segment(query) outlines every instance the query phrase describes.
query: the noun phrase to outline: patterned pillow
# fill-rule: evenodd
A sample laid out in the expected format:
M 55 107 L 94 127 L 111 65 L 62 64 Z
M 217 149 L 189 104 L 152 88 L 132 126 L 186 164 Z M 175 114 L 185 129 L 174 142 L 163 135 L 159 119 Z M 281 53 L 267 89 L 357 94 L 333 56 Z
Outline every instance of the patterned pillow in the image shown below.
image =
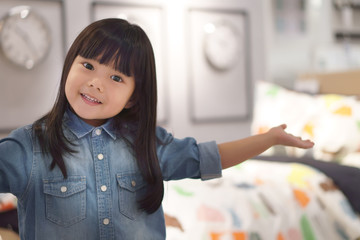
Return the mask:
M 274 126 L 284 123 L 288 125 L 287 132 L 306 138 L 312 139 L 315 143 L 314 149 L 308 150 L 289 148 L 282 149 L 278 147 L 271 149 L 270 153 L 276 154 L 280 151 L 287 155 L 299 157 L 306 155 L 314 157 L 315 159 L 341 162 L 347 154 L 357 152 L 360 148 L 360 103 L 355 96 L 348 96 L 332 94 L 312 95 L 288 90 L 278 85 L 272 83 L 260 81 L 256 87 L 254 116 L 252 126 L 252 132 L 255 134 L 264 132 Z

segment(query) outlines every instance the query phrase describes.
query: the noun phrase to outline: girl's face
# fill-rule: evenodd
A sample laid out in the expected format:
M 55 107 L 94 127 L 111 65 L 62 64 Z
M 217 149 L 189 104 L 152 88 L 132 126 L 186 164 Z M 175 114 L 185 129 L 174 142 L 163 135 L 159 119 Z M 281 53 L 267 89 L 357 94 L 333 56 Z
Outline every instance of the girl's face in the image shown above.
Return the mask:
M 115 70 L 112 66 L 112 64 L 108 65 L 101 64 L 97 61 L 92 59 L 87 59 L 77 55 L 72 65 L 67 78 L 65 88 L 65 94 L 70 105 L 77 115 L 87 123 L 93 126 L 99 126 L 104 123 L 108 119 L 115 116 L 125 108 L 130 108 L 133 104 L 130 100 L 135 88 L 135 80 L 133 76 L 128 76 Z

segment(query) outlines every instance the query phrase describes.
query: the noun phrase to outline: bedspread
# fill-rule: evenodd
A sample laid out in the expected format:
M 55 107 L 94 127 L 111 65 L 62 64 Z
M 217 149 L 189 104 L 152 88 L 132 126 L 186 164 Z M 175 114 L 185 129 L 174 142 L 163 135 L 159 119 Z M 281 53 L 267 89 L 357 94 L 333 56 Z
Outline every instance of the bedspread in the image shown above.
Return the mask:
M 165 183 L 165 193 L 163 205 L 167 220 L 167 240 L 173 240 L 272 240 L 331 240 L 360 239 L 360 221 L 359 214 L 353 210 L 348 200 L 329 177 L 315 168 L 299 163 L 285 163 L 251 160 L 229 169 L 224 170 L 222 178 L 208 181 L 194 180 L 184 180 Z
M 0 213 L 3 212 L 9 211 L 15 209 L 16 209 L 17 205 L 17 200 L 15 196 L 9 193 L 0 193 Z

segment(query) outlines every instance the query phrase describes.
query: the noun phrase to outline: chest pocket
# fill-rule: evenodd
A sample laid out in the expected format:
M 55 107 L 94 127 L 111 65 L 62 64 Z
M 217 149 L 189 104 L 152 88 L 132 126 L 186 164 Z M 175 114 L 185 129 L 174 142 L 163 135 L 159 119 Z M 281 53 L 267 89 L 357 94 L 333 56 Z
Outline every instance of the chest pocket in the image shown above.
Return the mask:
M 61 178 L 55 179 L 47 179 L 43 180 L 43 184 L 45 197 L 46 211 L 46 215 L 47 219 L 59 225 L 64 227 L 68 227 L 86 218 L 86 176 L 70 176 L 66 179 Z
M 137 199 L 144 193 L 146 184 L 142 177 L 140 173 L 122 173 L 116 175 L 117 179 L 118 186 L 119 208 L 121 213 L 125 216 L 133 220 L 134 220 L 142 213 L 138 208 Z

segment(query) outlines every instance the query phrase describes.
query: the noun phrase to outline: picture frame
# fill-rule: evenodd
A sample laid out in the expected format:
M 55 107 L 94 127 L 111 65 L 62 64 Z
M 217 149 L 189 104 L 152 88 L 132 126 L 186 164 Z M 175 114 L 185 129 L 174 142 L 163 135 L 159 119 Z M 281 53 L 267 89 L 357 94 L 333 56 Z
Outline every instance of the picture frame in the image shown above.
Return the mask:
M 166 80 L 166 61 L 165 56 L 166 44 L 164 20 L 165 17 L 163 7 L 160 5 L 148 5 L 134 2 L 130 3 L 95 1 L 92 5 L 92 21 L 114 17 L 125 19 L 132 23 L 136 24 L 143 28 L 150 40 L 153 47 L 155 57 L 157 78 L 158 105 L 157 108 L 157 123 L 161 125 L 168 122 L 167 87 Z
M 46 1 L 42 0 L 2 0 L 0 7 L 0 18 L 4 19 L 12 8 L 19 6 L 28 6 L 41 17 L 50 30 L 51 44 L 45 59 L 32 69 L 25 69 L 13 63 L 6 58 L 4 51 L 0 51 L 0 81 L 2 86 L 0 89 L 0 110 L 1 114 L 0 127 L 0 133 L 5 134 L 16 128 L 32 123 L 48 112 L 53 105 L 56 98 L 65 54 L 65 37 L 64 6 L 63 1 L 59 0 Z
M 188 9 L 187 15 L 189 32 L 188 40 L 189 50 L 188 59 L 190 77 L 189 75 L 190 112 L 191 120 L 196 123 L 217 122 L 236 122 L 247 121 L 251 116 L 251 96 L 250 55 L 248 51 L 250 47 L 249 20 L 246 10 L 216 9 L 210 8 L 192 7 Z

